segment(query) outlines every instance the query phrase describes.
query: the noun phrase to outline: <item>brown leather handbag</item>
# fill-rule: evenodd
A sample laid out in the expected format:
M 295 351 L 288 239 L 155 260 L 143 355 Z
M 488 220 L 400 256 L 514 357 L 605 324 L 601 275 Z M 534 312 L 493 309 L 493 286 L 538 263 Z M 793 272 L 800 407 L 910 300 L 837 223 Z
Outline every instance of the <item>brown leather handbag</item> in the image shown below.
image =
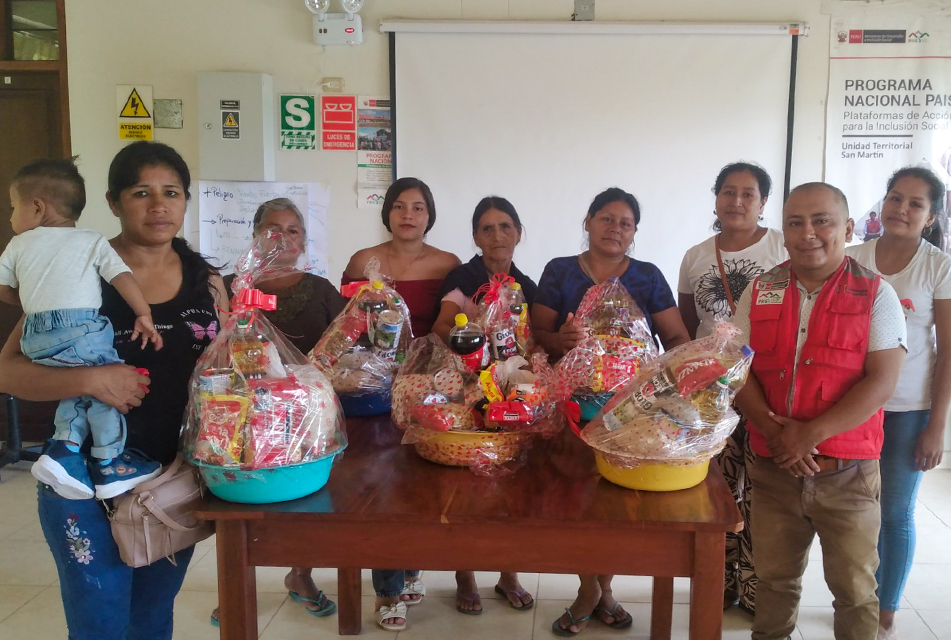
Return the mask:
M 109 513 L 112 533 L 117 545 L 121 560 L 131 567 L 145 566 L 166 557 L 174 564 L 174 554 L 210 537 L 214 532 L 213 522 L 199 521 L 193 516 L 202 496 L 202 489 L 197 469 L 178 456 L 159 476 L 142 484 L 114 499 L 113 507 Z

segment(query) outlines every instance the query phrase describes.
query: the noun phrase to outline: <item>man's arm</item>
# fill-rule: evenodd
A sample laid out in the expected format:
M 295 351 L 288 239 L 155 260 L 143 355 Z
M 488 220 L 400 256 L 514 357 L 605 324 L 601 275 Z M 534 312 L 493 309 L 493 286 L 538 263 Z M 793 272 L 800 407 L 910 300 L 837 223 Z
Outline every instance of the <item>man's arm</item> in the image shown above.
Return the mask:
M 751 372 L 744 386 L 735 397 L 735 405 L 741 410 L 743 414 L 757 429 L 767 441 L 767 445 L 774 457 L 781 452 L 777 445 L 784 430 L 783 426 L 772 412 L 769 407 L 762 389 L 755 375 Z M 816 452 L 813 446 L 806 454 L 787 466 L 790 472 L 796 475 L 812 475 L 820 470 L 811 456 Z
M 905 355 L 903 346 L 868 353 L 865 362 L 865 377 L 853 387 L 827 411 L 809 422 L 802 422 L 781 416 L 772 416 L 783 428 L 776 442 L 775 460 L 781 467 L 788 467 L 813 450 L 821 442 L 855 427 L 866 421 L 890 399 L 894 391 Z

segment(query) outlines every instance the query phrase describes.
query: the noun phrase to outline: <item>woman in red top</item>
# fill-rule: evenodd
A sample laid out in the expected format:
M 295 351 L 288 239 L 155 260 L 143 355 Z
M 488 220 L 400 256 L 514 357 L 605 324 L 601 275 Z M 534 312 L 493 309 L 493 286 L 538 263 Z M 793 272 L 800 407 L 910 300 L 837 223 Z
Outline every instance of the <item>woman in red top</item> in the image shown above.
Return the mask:
M 435 225 L 436 213 L 432 193 L 427 185 L 419 179 L 406 177 L 395 181 L 387 191 L 382 208 L 382 222 L 393 237 L 384 243 L 357 251 L 351 258 L 342 278 L 342 284 L 365 279 L 364 269 L 372 257 L 379 259 L 381 272 L 394 280 L 396 291 L 402 295 L 410 310 L 412 330 L 415 338 L 429 334 L 438 313 L 441 286 L 446 274 L 462 263 L 455 255 L 425 244 L 425 234 Z
M 397 291 L 404 299 L 410 311 L 412 331 L 416 338 L 430 333 L 438 312 L 441 287 L 446 274 L 462 263 L 455 255 L 425 244 L 425 234 L 435 225 L 436 213 L 432 193 L 425 183 L 415 178 L 401 178 L 393 183 L 387 191 L 382 208 L 382 222 L 393 237 L 384 243 L 358 251 L 351 258 L 342 278 L 342 284 L 364 279 L 364 268 L 373 257 L 379 260 L 381 273 L 393 279 Z M 418 570 L 373 569 L 373 583 L 377 598 L 375 604 L 377 624 L 387 630 L 399 631 L 406 628 L 406 607 L 418 604 L 426 593 Z

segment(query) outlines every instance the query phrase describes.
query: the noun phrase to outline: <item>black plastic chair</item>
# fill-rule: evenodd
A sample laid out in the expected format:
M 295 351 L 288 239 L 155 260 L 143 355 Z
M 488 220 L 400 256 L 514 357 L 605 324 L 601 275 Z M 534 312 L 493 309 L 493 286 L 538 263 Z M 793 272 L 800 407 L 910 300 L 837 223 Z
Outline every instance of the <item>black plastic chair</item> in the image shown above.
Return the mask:
M 4 394 L 6 398 L 6 410 L 7 414 L 5 448 L 0 456 L 0 469 L 7 465 L 16 463 L 20 461 L 36 461 L 42 453 L 42 444 L 23 448 L 21 439 L 17 401 L 15 397 Z

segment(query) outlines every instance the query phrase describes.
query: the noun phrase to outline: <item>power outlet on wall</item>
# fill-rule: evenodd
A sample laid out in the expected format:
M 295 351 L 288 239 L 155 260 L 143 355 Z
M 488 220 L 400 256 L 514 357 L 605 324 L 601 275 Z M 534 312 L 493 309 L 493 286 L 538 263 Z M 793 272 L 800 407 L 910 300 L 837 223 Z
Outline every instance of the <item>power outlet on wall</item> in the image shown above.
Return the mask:
M 344 88 L 344 79 L 341 77 L 324 77 L 321 81 L 321 88 L 323 92 L 342 92 Z
M 575 0 L 574 5 L 574 12 L 572 16 L 572 21 L 590 21 L 595 19 L 595 0 Z

